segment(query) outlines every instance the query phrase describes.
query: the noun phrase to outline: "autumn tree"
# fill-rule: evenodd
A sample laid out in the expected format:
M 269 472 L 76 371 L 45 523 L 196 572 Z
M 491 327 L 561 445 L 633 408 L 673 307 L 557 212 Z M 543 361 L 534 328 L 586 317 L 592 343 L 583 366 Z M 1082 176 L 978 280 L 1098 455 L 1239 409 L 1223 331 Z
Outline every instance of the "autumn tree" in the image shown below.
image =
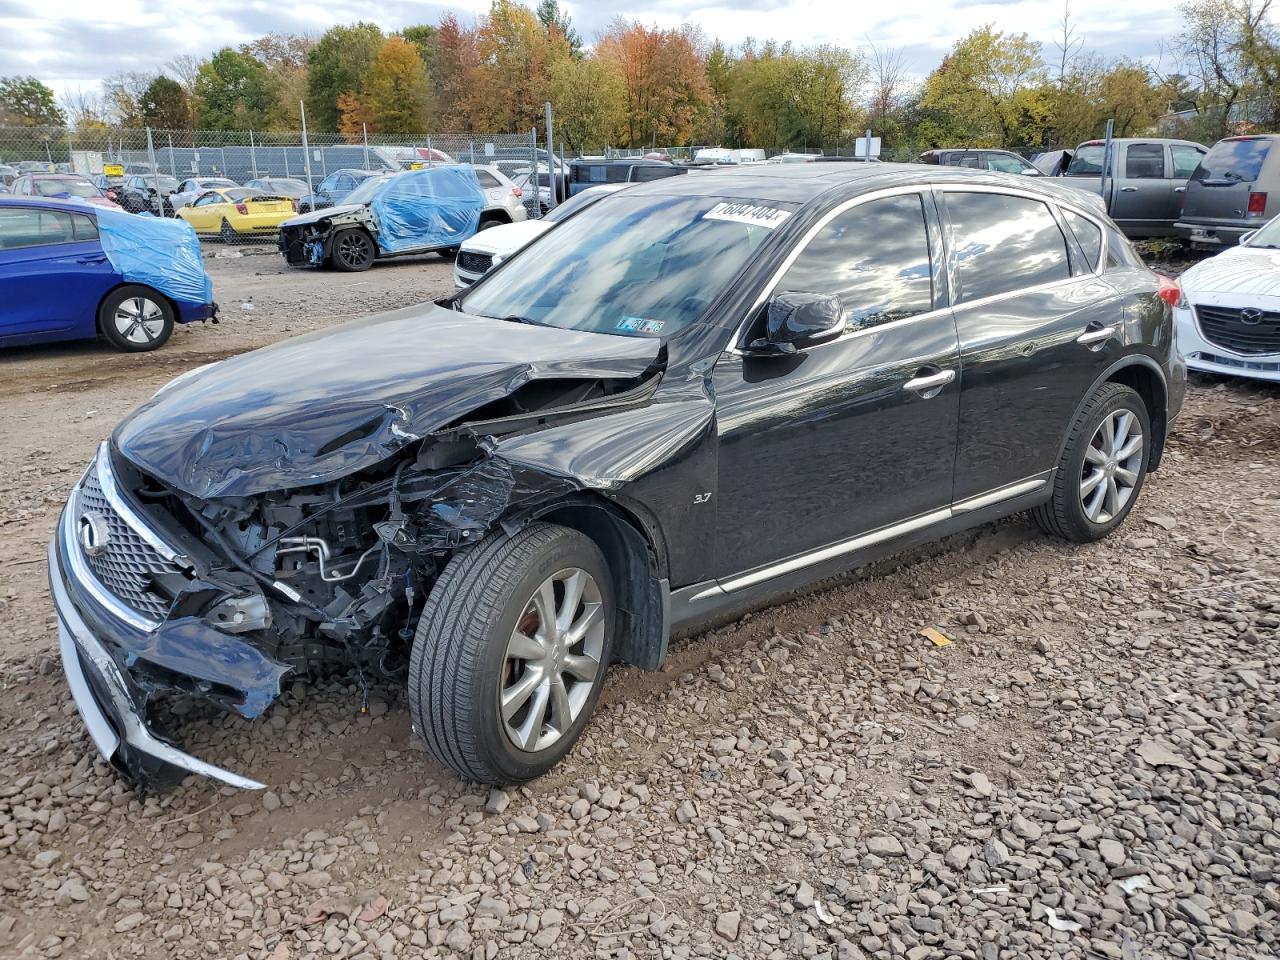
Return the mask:
M 115 125 L 130 128 L 136 128 L 146 125 L 141 108 L 141 100 L 157 75 L 153 73 L 129 71 L 117 74 L 107 78 L 102 83 L 104 100 L 108 117 Z
M 227 46 L 218 51 L 200 68 L 196 81 L 200 126 L 206 129 L 239 130 L 263 128 L 274 102 L 274 91 L 267 68 L 255 58 Z
M 191 125 L 192 118 L 187 94 L 180 83 L 169 77 L 160 74 L 154 78 L 140 97 L 138 103 L 139 112 L 146 125 L 166 129 L 185 129 Z
M 66 116 L 58 105 L 51 89 L 33 76 L 9 76 L 0 78 L 0 126 L 61 126 L 66 124 Z
M 742 126 L 744 143 L 777 148 L 816 149 L 838 146 L 846 134 L 851 134 L 858 96 L 868 76 L 864 59 L 844 48 L 827 45 L 798 49 L 789 44 L 778 45 L 770 41 L 757 48 L 753 43 L 746 44 L 734 68 L 732 110 Z
M 373 23 L 360 22 L 351 25 L 331 27 L 307 53 L 306 104 L 310 124 L 317 130 L 336 130 L 340 118 L 338 100 L 344 93 L 361 93 L 370 67 L 380 51 L 384 37 L 380 28 Z
M 621 77 L 608 65 L 595 57 L 577 58 L 568 57 L 557 61 L 551 68 L 551 93 L 557 134 L 568 150 L 577 153 L 598 151 L 617 142 L 624 126 L 624 93 Z
M 573 56 L 580 57 L 584 54 L 581 36 L 574 27 L 570 16 L 560 8 L 557 0 L 541 0 L 537 8 L 537 18 L 549 35 L 558 37 L 566 41 Z
M 531 10 L 511 0 L 495 0 L 488 15 L 481 23 L 475 38 L 475 64 L 469 71 L 471 79 L 464 99 L 468 128 L 482 131 L 515 132 L 525 130 L 541 121 L 544 103 L 550 98 L 551 68 L 556 62 L 570 56 L 569 44 L 563 37 L 547 32 Z
M 470 129 L 468 105 L 472 84 L 479 66 L 478 33 L 476 29 L 462 26 L 453 13 L 446 13 L 441 19 L 432 39 L 438 66 L 433 73 L 428 59 L 429 76 L 436 78 L 434 85 L 436 115 L 445 129 Z
M 926 80 L 920 107 L 932 112 L 930 135 L 948 145 L 1024 148 L 1041 144 L 1050 110 L 1046 73 L 1038 45 L 1024 34 L 1006 34 L 987 24 L 959 41 Z
M 688 27 L 675 30 L 665 30 L 619 19 L 613 22 L 596 47 L 596 55 L 619 74 L 622 81 L 626 140 L 633 146 L 687 142 L 711 100 L 712 94 L 703 65 L 697 33 Z
M 426 128 L 429 84 L 426 68 L 416 47 L 401 37 L 389 37 L 383 43 L 370 69 L 364 86 L 363 95 L 375 130 L 384 133 L 402 134 L 422 132 Z
M 1195 107 L 1198 115 L 1192 134 L 1209 140 L 1251 128 L 1255 124 L 1273 126 L 1280 122 L 1280 103 L 1277 99 L 1277 87 L 1280 83 L 1280 40 L 1271 19 L 1271 0 L 1190 0 L 1178 7 L 1184 19 L 1184 28 L 1173 44 L 1196 90 Z

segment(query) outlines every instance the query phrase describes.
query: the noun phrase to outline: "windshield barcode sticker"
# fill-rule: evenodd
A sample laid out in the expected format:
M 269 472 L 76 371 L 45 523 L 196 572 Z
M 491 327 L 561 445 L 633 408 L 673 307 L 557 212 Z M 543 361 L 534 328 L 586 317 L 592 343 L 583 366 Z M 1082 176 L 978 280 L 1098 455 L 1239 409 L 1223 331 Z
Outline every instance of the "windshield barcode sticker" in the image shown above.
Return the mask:
M 773 207 L 742 202 L 722 202 L 713 207 L 704 214 L 704 219 L 710 219 L 741 223 L 772 229 L 782 224 L 791 215 L 790 211 Z

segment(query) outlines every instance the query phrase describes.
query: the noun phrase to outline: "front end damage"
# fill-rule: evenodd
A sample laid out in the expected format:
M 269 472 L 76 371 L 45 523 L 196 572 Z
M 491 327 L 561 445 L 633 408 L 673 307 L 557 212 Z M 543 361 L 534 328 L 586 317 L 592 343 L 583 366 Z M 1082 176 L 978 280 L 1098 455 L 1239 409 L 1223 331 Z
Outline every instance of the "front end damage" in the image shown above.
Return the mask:
M 376 223 L 368 208 L 361 206 L 355 206 L 348 208 L 333 208 L 290 219 L 280 225 L 277 240 L 278 249 L 291 266 L 321 266 L 330 256 L 333 238 L 340 230 L 353 227 L 365 230 L 377 243 L 378 231 Z
M 51 590 L 57 610 L 64 667 L 77 704 L 98 750 L 132 778 L 146 782 L 170 766 L 213 777 L 236 787 L 255 788 L 263 785 L 189 755 L 172 744 L 153 724 L 154 706 L 168 697 L 199 697 L 252 720 L 272 703 L 288 679 L 345 670 L 359 677 L 402 678 L 406 669 L 419 613 L 436 578 L 454 553 L 499 528 L 512 532 L 548 506 L 579 494 L 594 482 L 526 465 L 502 455 L 502 439 L 648 402 L 661 372 L 652 366 L 630 380 L 535 381 L 419 438 L 394 417 L 393 429 L 377 432 L 384 459 L 351 474 L 319 484 L 238 495 L 196 496 L 128 461 L 113 442 L 105 442 L 70 497 L 50 549 Z M 372 428 L 354 427 L 328 443 L 362 445 L 367 460 Z

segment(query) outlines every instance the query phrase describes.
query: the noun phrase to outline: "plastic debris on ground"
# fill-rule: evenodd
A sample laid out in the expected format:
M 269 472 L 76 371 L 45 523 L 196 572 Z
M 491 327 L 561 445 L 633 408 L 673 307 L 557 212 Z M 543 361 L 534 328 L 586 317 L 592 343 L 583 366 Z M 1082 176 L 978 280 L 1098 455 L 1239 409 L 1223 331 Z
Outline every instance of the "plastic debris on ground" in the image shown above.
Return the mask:
M 204 266 L 200 243 L 192 227 L 183 220 L 139 216 L 109 209 L 95 208 L 101 245 L 112 267 L 128 282 L 149 286 L 174 300 L 195 304 L 208 304 L 213 300 L 212 282 Z
M 404 172 L 388 180 L 371 201 L 370 208 L 378 228 L 378 243 L 383 252 L 392 253 L 422 247 L 446 247 L 458 245 L 476 232 L 480 215 L 487 202 L 473 168 L 467 164 Z
M 927 627 L 920 630 L 920 635 L 928 639 L 936 647 L 944 647 L 949 646 L 952 642 L 945 634 L 933 627 Z
M 1082 929 L 1082 925 L 1078 922 L 1058 917 L 1054 909 L 1046 906 L 1045 911 L 1048 924 L 1055 930 L 1063 932 L 1077 932 Z

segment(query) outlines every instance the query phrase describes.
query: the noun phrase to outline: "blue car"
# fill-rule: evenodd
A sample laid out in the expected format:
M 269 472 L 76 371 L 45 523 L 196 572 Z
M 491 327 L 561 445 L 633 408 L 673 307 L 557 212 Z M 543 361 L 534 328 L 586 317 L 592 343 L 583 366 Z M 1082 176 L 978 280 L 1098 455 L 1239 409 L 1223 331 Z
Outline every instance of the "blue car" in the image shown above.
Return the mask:
M 343 202 L 348 195 L 362 183 L 372 177 L 380 176 L 387 172 L 344 168 L 331 173 L 322 180 L 313 193 L 304 195 L 299 199 L 298 210 L 304 213 L 332 207 Z
M 0 347 L 102 337 L 121 351 L 138 352 L 156 349 L 169 338 L 175 324 L 216 318 L 217 308 L 195 234 L 184 222 L 129 214 L 70 200 L 0 197 Z

